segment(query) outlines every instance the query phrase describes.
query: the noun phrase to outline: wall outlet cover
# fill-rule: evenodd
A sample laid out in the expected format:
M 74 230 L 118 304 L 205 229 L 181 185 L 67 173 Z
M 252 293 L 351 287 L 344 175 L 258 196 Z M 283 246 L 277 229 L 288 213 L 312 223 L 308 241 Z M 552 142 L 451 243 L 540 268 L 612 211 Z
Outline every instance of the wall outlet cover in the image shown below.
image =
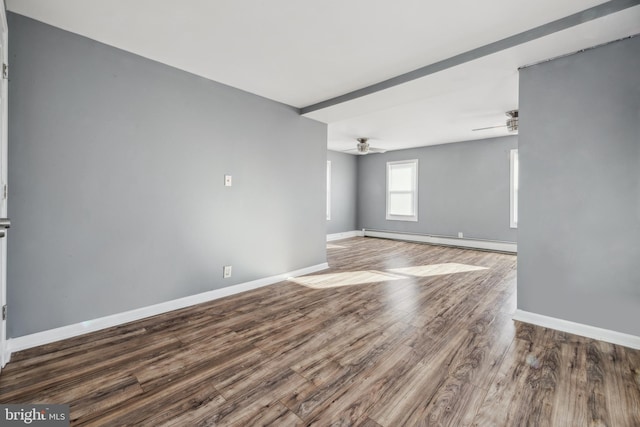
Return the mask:
M 228 265 L 230 266 L 224 266 L 223 269 L 223 278 L 227 278 L 231 277 L 232 273 L 232 266 Z

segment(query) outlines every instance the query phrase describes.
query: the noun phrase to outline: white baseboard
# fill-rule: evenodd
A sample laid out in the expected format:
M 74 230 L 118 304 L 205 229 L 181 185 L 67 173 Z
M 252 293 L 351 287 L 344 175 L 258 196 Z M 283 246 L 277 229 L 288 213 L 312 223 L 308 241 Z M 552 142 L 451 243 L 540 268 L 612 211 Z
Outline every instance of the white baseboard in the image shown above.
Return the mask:
M 417 242 L 477 249 L 489 250 L 502 252 L 517 253 L 517 244 L 515 243 L 494 241 L 448 237 L 427 235 L 392 232 L 368 230 L 364 230 L 364 236 L 385 238 L 390 239 Z
M 632 335 L 596 327 L 529 312 L 517 309 L 512 318 L 518 321 L 573 334 L 635 349 L 640 349 L 640 337 Z
M 327 237 L 327 241 L 331 241 L 344 239 L 354 237 L 363 237 L 363 231 L 359 230 L 353 230 L 355 231 L 341 232 L 342 233 L 328 234 Z
M 175 310 L 217 299 L 280 282 L 292 277 L 301 276 L 330 268 L 326 262 L 317 265 L 265 278 L 239 284 L 157 304 L 74 324 L 11 339 L 7 340 L 7 362 L 11 355 L 11 353 L 69 338 L 134 321 Z

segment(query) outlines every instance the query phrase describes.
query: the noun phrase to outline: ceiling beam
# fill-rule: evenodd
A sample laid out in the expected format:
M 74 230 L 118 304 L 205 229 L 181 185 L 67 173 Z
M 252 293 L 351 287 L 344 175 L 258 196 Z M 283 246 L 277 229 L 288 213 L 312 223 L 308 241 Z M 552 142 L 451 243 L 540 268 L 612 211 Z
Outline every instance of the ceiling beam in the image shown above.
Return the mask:
M 468 51 L 397 76 L 354 91 L 301 108 L 299 114 L 305 114 L 349 101 L 418 79 L 494 53 L 514 47 L 552 34 L 632 7 L 640 5 L 640 0 L 612 0 L 605 3 L 531 29 L 486 45 Z

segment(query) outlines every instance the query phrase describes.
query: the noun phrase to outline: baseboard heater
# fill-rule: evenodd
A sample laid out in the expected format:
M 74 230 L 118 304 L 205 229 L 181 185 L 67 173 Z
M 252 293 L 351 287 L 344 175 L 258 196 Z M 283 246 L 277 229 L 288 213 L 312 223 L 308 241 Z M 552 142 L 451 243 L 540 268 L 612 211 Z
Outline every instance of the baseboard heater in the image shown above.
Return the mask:
M 479 249 L 493 251 L 511 253 L 517 253 L 517 244 L 510 242 L 496 241 L 453 237 L 421 234 L 392 231 L 367 229 L 362 229 L 364 237 L 374 237 L 432 244 L 437 245 L 449 246 L 465 248 Z

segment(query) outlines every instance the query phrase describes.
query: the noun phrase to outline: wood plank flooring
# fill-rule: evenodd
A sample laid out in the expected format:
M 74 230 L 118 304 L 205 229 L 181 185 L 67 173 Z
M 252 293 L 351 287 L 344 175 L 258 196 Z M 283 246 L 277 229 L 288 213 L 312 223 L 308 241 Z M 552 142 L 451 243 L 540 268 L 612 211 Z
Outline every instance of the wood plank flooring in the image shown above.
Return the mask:
M 640 351 L 511 321 L 515 305 L 516 257 L 511 255 L 368 238 L 354 238 L 328 243 L 330 270 L 207 303 L 15 354 L 0 376 L 0 403 L 69 403 L 73 426 L 201 426 L 205 425 L 344 426 L 640 426 Z

